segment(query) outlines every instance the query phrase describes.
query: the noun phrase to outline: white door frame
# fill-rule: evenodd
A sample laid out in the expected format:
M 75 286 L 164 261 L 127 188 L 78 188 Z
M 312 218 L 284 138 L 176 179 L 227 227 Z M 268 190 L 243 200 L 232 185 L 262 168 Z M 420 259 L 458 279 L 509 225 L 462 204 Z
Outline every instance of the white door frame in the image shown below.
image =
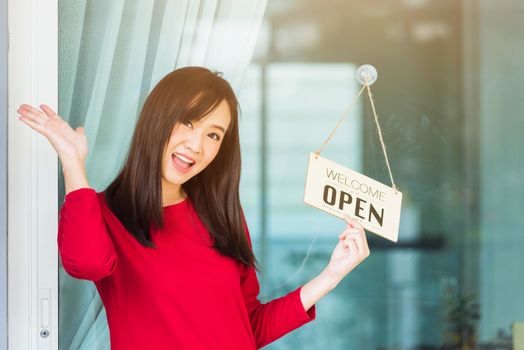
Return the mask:
M 8 78 L 8 235 L 8 349 L 58 349 L 58 256 L 56 243 L 58 211 L 58 160 L 56 154 L 46 139 L 17 118 L 17 109 L 20 104 L 27 103 L 36 106 L 45 103 L 57 109 L 58 102 L 58 0 L 8 0 L 8 29 L 9 33 Z M 40 335 L 45 329 L 50 333 L 45 337 Z
M 0 0 L 0 349 L 7 349 L 7 108 L 8 104 L 7 97 L 7 51 L 8 53 L 7 42 L 8 35 L 7 26 L 7 0 Z

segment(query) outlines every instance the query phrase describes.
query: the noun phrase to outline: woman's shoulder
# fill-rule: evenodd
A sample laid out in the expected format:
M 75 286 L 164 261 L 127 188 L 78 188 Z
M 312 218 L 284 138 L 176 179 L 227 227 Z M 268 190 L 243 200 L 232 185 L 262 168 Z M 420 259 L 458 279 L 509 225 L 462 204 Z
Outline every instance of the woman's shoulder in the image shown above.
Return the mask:
M 106 195 L 105 191 L 96 192 L 96 196 L 97 196 L 101 212 L 103 219 L 108 227 L 109 230 L 112 231 L 116 230 L 116 231 L 124 229 L 121 222 L 115 214 L 110 208 L 106 199 Z
M 96 192 L 96 195 L 100 204 L 102 210 L 105 211 L 110 211 L 106 200 L 106 196 L 105 189 L 104 191 Z
M 94 200 L 95 198 L 100 201 L 104 194 L 98 193 L 95 189 L 88 187 L 83 187 L 81 188 L 75 189 L 65 194 L 64 199 L 64 203 L 87 203 Z
M 106 202 L 104 191 L 98 192 L 94 188 L 86 187 L 81 188 L 75 189 L 67 193 L 64 198 L 62 210 L 72 210 L 82 214 L 86 215 L 98 212 L 102 214 L 102 218 L 105 220 L 110 212 Z M 93 208 L 97 209 L 93 212 Z
M 82 187 L 84 188 L 79 188 L 71 191 L 66 194 L 64 198 L 64 202 L 72 203 L 76 202 L 81 203 L 89 203 L 95 200 L 98 202 L 102 211 L 108 210 L 107 204 L 105 196 L 105 191 L 101 191 L 99 192 L 93 188 L 87 187 Z

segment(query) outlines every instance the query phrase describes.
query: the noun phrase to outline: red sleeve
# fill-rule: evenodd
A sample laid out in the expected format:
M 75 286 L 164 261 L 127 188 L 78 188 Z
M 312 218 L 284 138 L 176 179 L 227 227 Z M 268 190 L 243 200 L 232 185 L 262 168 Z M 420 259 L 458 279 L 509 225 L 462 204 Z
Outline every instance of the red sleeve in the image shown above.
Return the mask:
M 99 202 L 95 190 L 91 188 L 81 188 L 70 192 L 66 196 L 60 212 L 58 227 L 58 247 L 64 269 L 72 276 L 76 278 L 96 281 L 111 274 L 116 267 L 117 259 L 114 247 L 111 238 L 108 233 L 103 219 Z
M 241 282 L 244 299 L 249 315 L 257 347 L 258 348 L 262 347 L 270 343 L 316 318 L 316 306 L 314 305 L 306 312 L 301 300 L 300 295 L 301 286 L 288 294 L 264 304 L 258 300 L 258 296 L 260 289 L 255 269 L 252 267 L 248 268 L 242 265 L 242 271 Z M 247 225 L 244 220 L 246 232 L 250 246 L 251 246 L 251 241 Z

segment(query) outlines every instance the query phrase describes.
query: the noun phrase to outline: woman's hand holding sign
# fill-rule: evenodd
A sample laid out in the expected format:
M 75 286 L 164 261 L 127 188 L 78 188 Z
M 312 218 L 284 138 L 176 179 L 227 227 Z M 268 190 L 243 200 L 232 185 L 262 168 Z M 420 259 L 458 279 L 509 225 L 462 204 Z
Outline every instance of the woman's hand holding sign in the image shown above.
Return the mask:
M 345 215 L 344 218 L 347 224 L 346 229 L 338 236 L 339 240 L 331 256 L 330 262 L 322 272 L 302 287 L 300 294 L 303 305 L 306 311 L 326 294 L 336 287 L 343 278 L 371 254 L 370 253 L 364 227 L 358 222 Z
M 347 216 L 343 216 L 347 224 L 346 228 L 339 236 L 339 241 L 333 252 L 329 263 L 325 271 L 337 279 L 341 280 L 351 271 L 365 259 L 369 256 L 370 252 L 367 241 L 364 229 L 361 224 Z

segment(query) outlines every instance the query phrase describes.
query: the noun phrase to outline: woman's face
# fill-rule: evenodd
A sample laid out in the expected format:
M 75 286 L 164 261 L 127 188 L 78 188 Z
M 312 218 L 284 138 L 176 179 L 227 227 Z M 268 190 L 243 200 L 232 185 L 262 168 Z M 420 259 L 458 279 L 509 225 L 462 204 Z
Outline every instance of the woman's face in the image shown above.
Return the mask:
M 186 124 L 178 123 L 173 128 L 163 155 L 162 176 L 162 184 L 163 190 L 178 190 L 180 185 L 184 183 L 204 169 L 214 159 L 218 152 L 227 129 L 231 120 L 231 113 L 227 102 L 224 99 L 217 107 L 206 116 L 198 121 L 184 123 Z

